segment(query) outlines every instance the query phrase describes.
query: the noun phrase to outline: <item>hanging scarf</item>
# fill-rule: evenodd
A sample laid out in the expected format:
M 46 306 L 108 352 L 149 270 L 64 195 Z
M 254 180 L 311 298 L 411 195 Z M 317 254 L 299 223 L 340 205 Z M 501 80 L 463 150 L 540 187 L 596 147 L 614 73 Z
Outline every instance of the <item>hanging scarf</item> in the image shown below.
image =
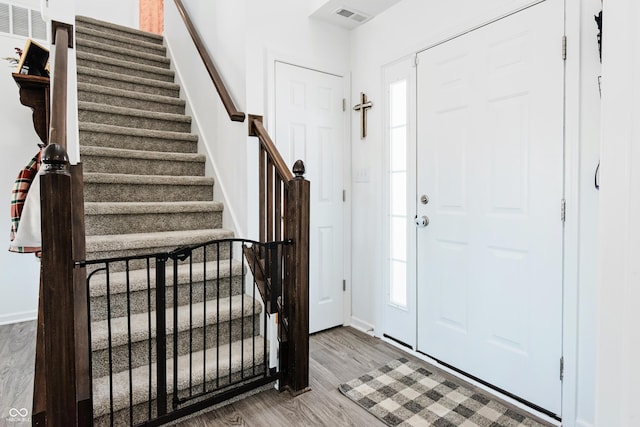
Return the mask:
M 26 167 L 21 170 L 15 180 L 11 196 L 11 228 L 10 237 L 11 243 L 9 251 L 20 253 L 32 253 L 40 251 L 39 240 L 40 230 L 39 215 L 33 215 L 39 212 L 39 191 L 34 191 L 31 193 L 37 193 L 37 200 L 29 200 L 30 204 L 35 202 L 38 206 L 30 206 L 30 212 L 28 220 L 24 222 L 22 226 L 20 225 L 30 189 L 35 179 L 38 185 L 37 177 L 41 162 L 41 151 L 31 159 Z M 22 228 L 21 233 L 17 232 Z M 26 243 L 29 245 L 22 245 Z

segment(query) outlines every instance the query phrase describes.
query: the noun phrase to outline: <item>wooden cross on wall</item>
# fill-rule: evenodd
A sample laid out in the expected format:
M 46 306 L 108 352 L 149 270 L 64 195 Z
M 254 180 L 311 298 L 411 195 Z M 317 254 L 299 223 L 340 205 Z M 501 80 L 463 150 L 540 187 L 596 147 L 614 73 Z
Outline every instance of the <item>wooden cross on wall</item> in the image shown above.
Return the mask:
M 367 110 L 372 108 L 372 102 L 367 100 L 367 95 L 363 92 L 361 92 L 360 97 L 360 104 L 355 105 L 353 108 L 356 111 L 360 111 L 361 119 L 361 139 L 365 139 L 367 135 Z

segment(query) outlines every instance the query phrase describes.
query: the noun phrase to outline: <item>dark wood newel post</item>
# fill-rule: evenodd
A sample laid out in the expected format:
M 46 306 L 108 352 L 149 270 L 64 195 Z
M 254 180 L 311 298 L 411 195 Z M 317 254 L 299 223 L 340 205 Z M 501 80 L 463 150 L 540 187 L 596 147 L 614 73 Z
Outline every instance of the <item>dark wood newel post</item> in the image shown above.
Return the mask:
M 42 253 L 41 272 L 43 287 L 43 310 L 45 330 L 44 343 L 46 381 L 46 425 L 51 426 L 77 425 L 76 400 L 76 386 L 74 310 L 72 235 L 72 205 L 71 176 L 68 169 L 69 165 L 65 149 L 60 144 L 50 144 L 43 153 L 43 166 L 45 170 L 41 178 L 41 207 Z
M 292 257 L 288 266 L 291 271 L 290 287 L 286 293 L 286 302 L 289 330 L 288 353 L 287 385 L 293 394 L 297 394 L 307 391 L 309 384 L 309 230 L 310 208 L 310 182 L 304 178 L 305 169 L 303 161 L 298 159 L 293 168 L 295 178 L 288 183 L 287 206 L 287 235 L 293 240 Z
M 81 164 L 70 166 L 67 154 L 67 79 L 68 49 L 73 47 L 73 25 L 52 21 L 52 28 L 55 50 L 49 143 L 42 155 L 42 173 L 40 182 L 42 255 L 41 262 L 41 275 L 32 420 L 32 425 L 61 426 L 90 426 L 93 422 L 91 390 L 89 321 L 85 268 L 75 267 L 75 260 L 85 260 L 84 208 Z

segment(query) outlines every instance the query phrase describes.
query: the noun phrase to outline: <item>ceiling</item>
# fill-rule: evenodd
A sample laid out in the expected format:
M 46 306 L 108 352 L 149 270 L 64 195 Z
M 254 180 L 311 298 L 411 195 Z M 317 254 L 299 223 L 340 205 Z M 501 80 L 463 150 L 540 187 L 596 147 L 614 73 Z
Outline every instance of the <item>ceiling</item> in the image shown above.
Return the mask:
M 366 22 L 387 9 L 401 1 L 400 0 L 315 0 L 312 3 L 312 12 L 310 16 L 339 26 L 350 30 Z M 336 13 L 341 10 L 341 14 Z

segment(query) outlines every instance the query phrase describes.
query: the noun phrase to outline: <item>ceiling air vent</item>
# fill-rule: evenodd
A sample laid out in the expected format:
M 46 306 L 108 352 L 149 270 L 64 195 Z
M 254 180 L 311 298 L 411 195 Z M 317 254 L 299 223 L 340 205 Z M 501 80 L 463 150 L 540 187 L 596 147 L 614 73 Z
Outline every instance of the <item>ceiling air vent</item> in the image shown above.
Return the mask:
M 29 37 L 29 12 L 27 8 L 17 7 L 19 6 L 12 6 L 13 34 L 26 37 Z
M 336 14 L 348 19 L 350 19 L 358 23 L 362 23 L 369 19 L 371 17 L 362 13 L 352 10 L 344 8 L 341 8 L 335 11 Z
M 0 0 L 0 35 L 5 34 L 10 34 L 18 36 L 29 37 L 46 41 L 48 38 L 47 24 L 42 17 L 40 11 L 32 9 L 9 4 L 6 1 Z

